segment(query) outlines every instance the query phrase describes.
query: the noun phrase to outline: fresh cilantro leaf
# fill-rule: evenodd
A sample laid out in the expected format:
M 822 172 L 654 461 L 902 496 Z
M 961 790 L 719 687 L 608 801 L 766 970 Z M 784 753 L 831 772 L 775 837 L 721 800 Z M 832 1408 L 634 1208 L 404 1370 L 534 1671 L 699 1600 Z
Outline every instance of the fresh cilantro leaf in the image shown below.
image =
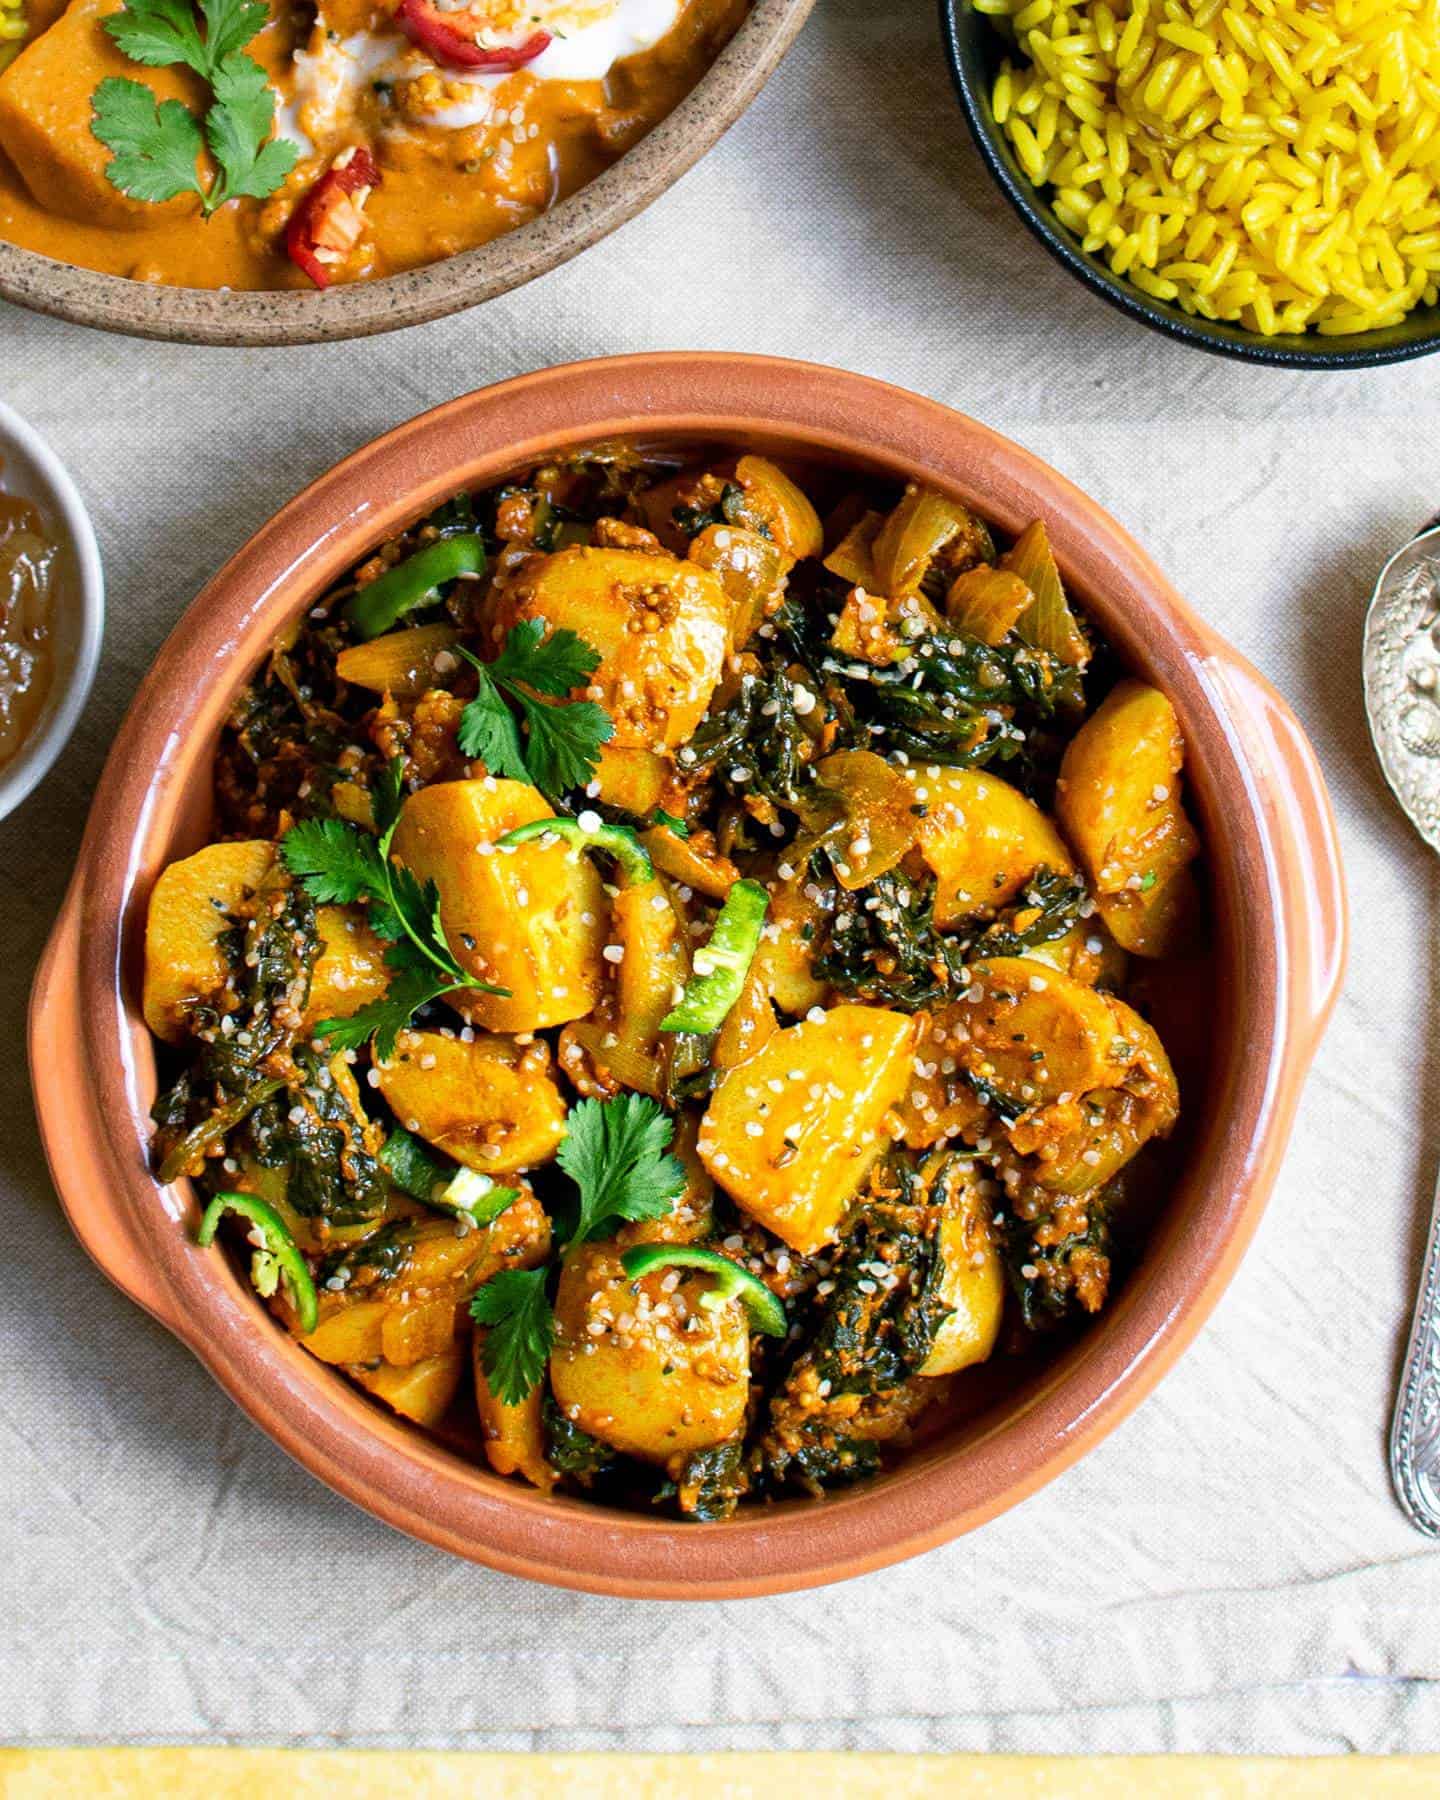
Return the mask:
M 305 820 L 287 831 L 280 845 L 283 862 L 300 880 L 318 904 L 350 904 L 383 892 L 386 877 L 375 840 L 368 834 L 337 818 Z
M 266 22 L 269 10 L 262 0 L 199 0 L 206 22 L 205 44 L 211 72 L 216 71 L 236 52 L 242 49 L 260 30 Z
M 499 656 L 489 666 L 491 675 L 498 680 L 523 683 L 538 693 L 561 699 L 586 681 L 602 660 L 598 652 L 574 631 L 560 627 L 546 636 L 547 624 L 543 618 L 522 620 L 510 630 Z
M 106 168 L 106 177 L 121 192 L 137 200 L 160 203 L 188 191 L 203 193 L 196 166 L 203 147 L 200 130 L 192 114 L 177 99 L 157 103 L 152 91 L 141 83 L 109 76 L 98 85 L 92 97 L 92 133 L 115 154 Z
M 663 827 L 679 838 L 686 839 L 690 836 L 690 828 L 684 820 L 657 806 L 653 811 L 649 822 L 652 826 Z
M 525 755 L 534 785 L 547 795 L 556 796 L 589 783 L 598 765 L 600 746 L 611 738 L 615 727 L 606 712 L 594 702 L 551 704 L 517 691 L 515 696 L 529 729 Z
M 199 22 L 190 0 L 128 0 L 126 7 L 102 20 L 103 27 L 127 57 L 145 66 L 160 67 L 182 63 L 203 76 L 207 70 L 207 51 L 199 30 Z
M 233 197 L 265 198 L 283 184 L 299 158 L 299 147 L 289 140 L 271 138 L 276 98 L 263 70 L 242 49 L 266 22 L 269 8 L 260 0 L 199 0 L 205 31 L 190 0 L 126 0 L 124 7 L 101 22 L 124 54 L 143 67 L 187 66 L 210 88 L 202 132 L 195 116 L 176 99 L 158 103 L 148 87 L 111 78 L 100 83 L 92 98 L 94 134 L 117 154 L 105 171 L 112 185 L 133 198 L 158 202 L 191 190 L 201 195 L 206 218 Z M 207 144 L 217 171 L 208 187 L 200 182 L 194 164 Z
M 385 995 L 346 1018 L 322 1020 L 316 1025 L 313 1036 L 324 1040 L 330 1050 L 360 1049 L 373 1035 L 377 1059 L 383 1062 L 393 1057 L 399 1033 L 408 1027 L 415 1011 L 461 986 L 470 987 L 472 983 L 457 983 L 428 969 L 417 959 L 413 965 L 402 967 L 394 974 Z
M 686 1179 L 682 1164 L 667 1151 L 673 1136 L 673 1121 L 651 1097 L 631 1093 L 603 1102 L 585 1099 L 569 1112 L 567 1133 L 556 1159 L 580 1190 L 580 1207 L 571 1243 L 579 1243 L 605 1234 L 618 1221 L 664 1217 L 684 1188 Z
M 480 689 L 461 715 L 459 742 L 463 754 L 483 760 L 492 773 L 533 784 L 552 797 L 589 783 L 598 765 L 599 747 L 613 735 L 614 725 L 603 709 L 591 701 L 564 703 L 562 697 L 584 681 L 599 663 L 599 654 L 573 631 L 558 629 L 547 638 L 544 619 L 523 620 L 508 631 L 500 656 L 488 664 L 463 651 L 476 670 Z M 503 693 L 519 708 L 528 730 L 524 744 Z
M 405 797 L 403 757 L 396 756 L 388 760 L 371 790 L 371 803 L 373 823 L 380 838 L 382 851 L 387 851 L 397 825 Z
M 265 198 L 281 184 L 299 159 L 298 146 L 286 138 L 266 142 L 274 122 L 274 94 L 262 69 L 248 56 L 235 50 L 217 66 L 212 80 L 215 103 L 206 114 L 205 139 L 223 175 L 209 208 L 236 197 Z
M 481 1363 L 488 1383 L 503 1404 L 521 1404 L 542 1378 L 556 1337 L 554 1317 L 547 1291 L 548 1269 L 543 1267 L 531 1270 L 504 1270 L 480 1287 L 470 1301 L 471 1317 L 487 1331 L 481 1347 Z
M 483 665 L 476 660 L 480 685 L 476 696 L 462 711 L 458 734 L 459 748 L 466 757 L 483 761 L 490 772 L 503 778 L 530 783 L 530 777 L 515 719 Z

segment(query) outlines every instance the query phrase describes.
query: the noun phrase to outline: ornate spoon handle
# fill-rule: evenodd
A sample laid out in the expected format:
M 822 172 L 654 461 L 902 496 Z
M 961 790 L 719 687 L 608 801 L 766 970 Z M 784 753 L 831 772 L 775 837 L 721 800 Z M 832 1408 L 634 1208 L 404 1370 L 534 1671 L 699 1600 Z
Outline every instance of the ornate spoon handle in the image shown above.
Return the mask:
M 1440 1189 L 1438 1185 L 1409 1342 L 1392 1424 L 1390 1444 L 1391 1473 L 1397 1496 L 1410 1521 L 1427 1535 L 1440 1536 Z

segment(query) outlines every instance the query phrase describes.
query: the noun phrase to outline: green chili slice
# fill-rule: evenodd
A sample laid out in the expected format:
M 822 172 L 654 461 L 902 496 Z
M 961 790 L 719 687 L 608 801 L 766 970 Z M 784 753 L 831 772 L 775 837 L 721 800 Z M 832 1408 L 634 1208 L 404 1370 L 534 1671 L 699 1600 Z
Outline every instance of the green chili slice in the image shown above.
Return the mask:
M 752 1329 L 770 1337 L 786 1337 L 789 1326 L 784 1304 L 760 1278 L 722 1253 L 698 1247 L 656 1242 L 626 1250 L 620 1259 L 627 1275 L 635 1279 L 663 1267 L 692 1268 L 714 1277 L 714 1286 L 700 1297 L 700 1304 L 713 1311 L 732 1299 L 739 1299 L 744 1306 Z
M 378 1156 L 396 1186 L 412 1198 L 436 1210 L 456 1216 L 475 1227 L 488 1226 L 520 1198 L 518 1189 L 500 1186 L 489 1175 L 436 1158 L 418 1138 L 398 1126 L 389 1135 Z
M 631 828 L 604 823 L 596 813 L 587 810 L 574 819 L 560 816 L 535 820 L 512 830 L 496 841 L 499 850 L 551 836 L 582 849 L 602 850 L 615 858 L 628 885 L 641 885 L 653 879 L 654 871 L 650 857 Z
M 461 533 L 435 541 L 394 566 L 355 594 L 345 607 L 346 617 L 360 638 L 371 639 L 391 629 L 406 614 L 425 602 L 439 587 L 466 575 L 477 576 L 485 572 L 487 558 L 482 538 L 476 533 Z
M 661 1022 L 661 1030 L 669 1032 L 709 1033 L 717 1029 L 740 997 L 748 971 L 758 948 L 768 907 L 768 893 L 760 883 L 745 878 L 733 884 L 716 919 L 709 942 L 694 954 L 695 973 L 686 984 L 680 1003 Z
M 211 1246 L 220 1222 L 227 1211 L 245 1219 L 259 1232 L 264 1244 L 256 1247 L 250 1276 L 258 1292 L 267 1298 L 275 1292 L 276 1281 L 283 1278 L 303 1336 L 315 1331 L 318 1320 L 318 1296 L 308 1266 L 284 1220 L 268 1203 L 255 1194 L 227 1190 L 216 1194 L 205 1210 L 195 1240 L 202 1249 Z

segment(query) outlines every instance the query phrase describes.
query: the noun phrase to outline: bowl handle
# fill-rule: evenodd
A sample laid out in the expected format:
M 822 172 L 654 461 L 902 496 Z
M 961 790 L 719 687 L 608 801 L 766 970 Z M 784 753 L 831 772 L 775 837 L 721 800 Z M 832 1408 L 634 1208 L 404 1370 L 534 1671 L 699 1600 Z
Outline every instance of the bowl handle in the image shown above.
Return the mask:
M 1340 989 L 1346 962 L 1348 919 L 1343 871 L 1333 810 L 1316 755 L 1290 706 L 1255 669 L 1227 647 L 1206 657 L 1202 665 L 1253 773 L 1252 799 L 1263 822 L 1270 882 L 1277 894 L 1289 944 L 1293 947 L 1288 983 L 1291 1023 L 1309 1055 L 1317 1046 Z
M 123 1196 L 127 1190 L 112 1147 L 96 1116 L 93 1082 L 85 1060 L 85 1033 L 79 1010 L 81 881 L 77 875 L 63 904 L 41 960 L 31 992 L 28 1019 L 28 1049 L 33 1090 L 41 1137 L 55 1188 L 76 1238 L 109 1279 L 170 1331 L 179 1334 L 178 1317 L 158 1275 L 141 1246 Z

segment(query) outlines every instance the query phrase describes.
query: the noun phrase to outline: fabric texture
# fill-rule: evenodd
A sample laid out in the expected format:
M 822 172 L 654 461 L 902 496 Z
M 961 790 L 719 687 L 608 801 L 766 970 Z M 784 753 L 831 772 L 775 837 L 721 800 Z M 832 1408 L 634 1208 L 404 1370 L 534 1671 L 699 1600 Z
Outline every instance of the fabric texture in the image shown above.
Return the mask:
M 0 391 L 52 440 L 90 501 L 110 577 L 108 637 L 94 702 L 45 786 L 0 829 L 0 1010 L 12 1049 L 0 1062 L 0 1315 L 7 1360 L 0 1404 L 0 1736 L 13 1742 L 221 1742 L 637 1749 L 1424 1750 L 1440 1745 L 1440 1551 L 1408 1528 L 1388 1490 L 1384 1438 L 1440 1146 L 1440 894 L 1435 865 L 1388 797 L 1367 743 L 1359 687 L 1360 614 L 1379 566 L 1437 507 L 1436 362 L 1337 377 L 1242 366 L 1174 345 L 1117 315 L 1061 271 L 1010 216 L 973 153 L 947 81 L 930 0 L 825 0 L 760 103 L 707 159 L 641 220 L 530 289 L 434 326 L 359 343 L 266 352 L 209 351 L 112 338 L 9 309 L 0 312 Z M 93 784 L 118 721 L 163 635 L 204 580 L 283 500 L 345 453 L 421 409 L 503 376 L 572 358 L 661 347 L 761 350 L 842 364 L 920 390 L 981 418 L 1055 464 L 1132 529 L 1200 611 L 1291 698 L 1321 754 L 1341 820 L 1356 929 L 1349 979 L 1304 1100 L 1287 1163 L 1252 1250 L 1196 1346 L 1134 1417 L 1073 1470 L 981 1532 L 902 1567 L 818 1593 L 698 1608 L 619 1602 L 544 1589 L 467 1566 L 395 1534 L 329 1493 L 249 1425 L 180 1346 L 105 1283 L 69 1236 L 43 1167 L 19 1047 L 28 982 L 72 864 Z

